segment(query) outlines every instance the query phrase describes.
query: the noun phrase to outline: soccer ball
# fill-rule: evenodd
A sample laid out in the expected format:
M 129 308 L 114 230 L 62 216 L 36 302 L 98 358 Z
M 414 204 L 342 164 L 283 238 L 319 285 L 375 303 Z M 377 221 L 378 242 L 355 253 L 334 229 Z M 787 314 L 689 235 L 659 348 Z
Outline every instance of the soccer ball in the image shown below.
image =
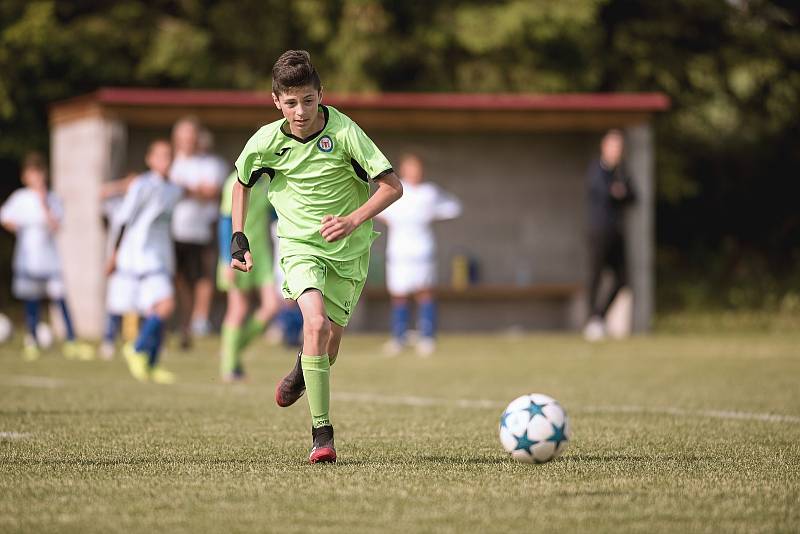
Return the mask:
M 531 394 L 519 397 L 511 402 L 501 416 L 499 429 L 500 441 L 507 452 L 517 461 L 533 463 L 544 463 L 556 458 L 566 450 L 570 434 L 570 427 L 565 411 L 557 401 L 548 396 L 540 394 Z
M 0 343 L 6 342 L 11 336 L 13 332 L 13 325 L 9 318 L 5 314 L 0 313 Z

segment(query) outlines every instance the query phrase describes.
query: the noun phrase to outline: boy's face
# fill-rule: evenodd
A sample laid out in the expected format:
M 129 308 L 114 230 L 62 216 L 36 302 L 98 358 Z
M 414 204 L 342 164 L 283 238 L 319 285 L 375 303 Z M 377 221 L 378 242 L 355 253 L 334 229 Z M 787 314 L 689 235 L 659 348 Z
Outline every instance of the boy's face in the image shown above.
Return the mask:
M 23 171 L 22 177 L 22 181 L 25 186 L 34 189 L 45 189 L 47 184 L 46 179 L 46 174 L 44 170 L 36 167 L 29 167 Z
M 402 179 L 410 184 L 415 185 L 421 183 L 423 180 L 423 168 L 422 163 L 418 157 L 406 157 L 401 161 L 399 172 Z
M 291 88 L 284 93 L 277 95 L 273 93 L 273 100 L 276 106 L 282 113 L 288 122 L 292 131 L 307 134 L 313 133 L 317 116 L 318 107 L 322 99 L 322 88 L 318 92 L 312 85 L 295 88 Z
M 198 149 L 198 137 L 199 133 L 195 124 L 185 120 L 176 126 L 173 136 L 173 141 L 176 151 L 180 154 L 194 154 Z
M 149 169 L 155 172 L 163 177 L 167 176 L 172 160 L 172 148 L 168 143 L 160 142 L 155 144 L 150 148 L 146 157 L 146 163 Z

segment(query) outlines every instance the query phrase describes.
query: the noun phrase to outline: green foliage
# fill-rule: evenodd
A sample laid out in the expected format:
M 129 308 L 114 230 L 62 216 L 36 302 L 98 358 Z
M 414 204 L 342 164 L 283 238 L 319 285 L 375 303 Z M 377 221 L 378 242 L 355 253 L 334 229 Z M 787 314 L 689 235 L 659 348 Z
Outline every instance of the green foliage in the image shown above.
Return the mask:
M 47 104 L 106 85 L 251 89 L 270 89 L 272 61 L 287 48 L 309 49 L 329 92 L 414 91 L 514 92 L 661 91 L 672 97 L 673 109 L 656 121 L 660 245 L 721 251 L 723 238 L 733 238 L 769 257 L 767 271 L 790 260 L 800 249 L 800 217 L 792 200 L 800 195 L 800 50 L 800 7 L 788 0 L 675 0 L 668 2 L 632 2 L 628 0 L 442 0 L 435 2 L 384 0 L 193 0 L 144 2 L 125 0 L 108 3 L 4 0 L 0 7 L 0 168 L 9 168 L 27 149 L 47 149 Z M 770 207 L 768 215 L 742 224 L 743 214 L 753 213 L 756 202 Z

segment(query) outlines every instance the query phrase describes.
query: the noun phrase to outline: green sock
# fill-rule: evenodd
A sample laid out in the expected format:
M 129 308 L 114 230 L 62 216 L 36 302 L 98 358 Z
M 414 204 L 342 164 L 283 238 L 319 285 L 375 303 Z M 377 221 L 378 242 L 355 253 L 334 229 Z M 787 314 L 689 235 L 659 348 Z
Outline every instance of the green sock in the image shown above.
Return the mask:
M 317 356 L 311 356 L 303 354 L 301 357 L 301 364 L 307 392 L 307 397 L 312 419 L 312 426 L 315 428 L 331 424 L 329 415 L 330 393 L 330 363 L 327 355 Z
M 255 317 L 250 317 L 242 328 L 240 339 L 239 350 L 243 350 L 248 345 L 263 332 L 266 326 L 266 322 L 262 321 Z
M 220 370 L 222 375 L 228 375 L 233 374 L 239 363 L 240 346 L 242 334 L 242 328 L 223 325 L 221 335 L 221 346 L 222 344 Z

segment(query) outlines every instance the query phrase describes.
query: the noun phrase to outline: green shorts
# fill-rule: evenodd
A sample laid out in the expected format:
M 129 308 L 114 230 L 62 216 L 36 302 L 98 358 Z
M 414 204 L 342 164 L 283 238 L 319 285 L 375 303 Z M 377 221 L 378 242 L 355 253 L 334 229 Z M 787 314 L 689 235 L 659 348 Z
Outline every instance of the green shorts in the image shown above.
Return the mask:
M 308 289 L 317 289 L 322 293 L 327 314 L 330 320 L 343 327 L 347 325 L 366 282 L 369 264 L 369 251 L 363 255 L 352 260 L 340 261 L 309 255 L 293 255 L 281 259 L 281 267 L 285 275 L 282 291 L 285 298 L 295 300 Z
M 266 255 L 262 260 L 254 263 L 253 270 L 247 273 L 239 271 L 234 271 L 233 287 L 242 291 L 252 291 L 275 282 L 275 278 L 273 268 L 272 255 Z M 230 265 L 218 260 L 216 282 L 219 290 L 225 292 L 229 291 L 230 285 L 229 280 L 226 276 L 226 271 L 231 269 Z

